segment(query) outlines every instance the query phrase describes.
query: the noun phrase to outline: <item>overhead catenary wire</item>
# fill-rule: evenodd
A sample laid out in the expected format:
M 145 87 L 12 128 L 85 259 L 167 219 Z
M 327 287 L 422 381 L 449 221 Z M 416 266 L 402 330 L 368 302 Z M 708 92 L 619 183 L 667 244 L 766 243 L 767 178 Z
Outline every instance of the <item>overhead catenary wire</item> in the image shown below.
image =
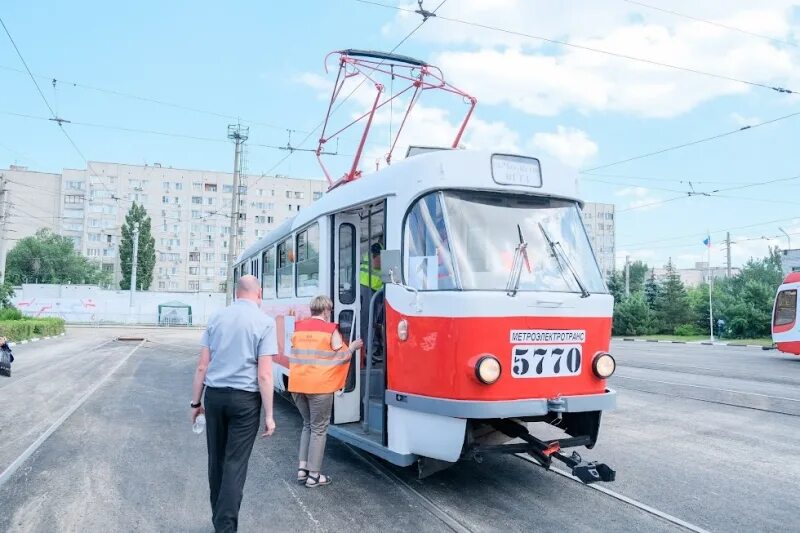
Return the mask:
M 437 18 L 446 21 L 531 39 L 596 53 L 660 67 L 687 72 L 699 75 L 748 85 L 762 88 L 785 94 L 798 94 L 795 90 L 720 74 L 687 67 L 680 66 L 594 47 L 528 33 L 499 27 L 472 21 L 468 21 L 437 14 Z M 354 0 L 360 3 L 377 6 L 398 11 L 414 13 L 414 10 L 371 0 Z
M 98 87 L 80 82 L 60 79 L 58 77 L 39 74 L 32 75 L 42 80 L 55 80 L 59 83 L 74 87 L 124 98 L 136 100 L 144 102 L 215 117 L 230 120 L 235 120 L 255 125 L 263 126 L 272 129 L 285 130 L 285 127 L 269 123 L 240 117 L 240 116 L 222 113 L 179 104 L 158 99 L 134 94 L 117 90 Z M 9 66 L 0 65 L 0 69 L 24 74 L 25 71 Z M 295 130 L 304 133 L 302 130 Z
M 695 21 L 740 33 L 759 38 L 780 44 L 795 47 L 800 47 L 798 44 L 782 39 L 772 37 L 737 27 L 709 20 L 649 4 L 635 0 L 621 0 L 627 3 L 653 10 L 665 13 Z
M 744 229 L 749 229 L 755 227 L 762 226 L 791 221 L 800 220 L 800 216 L 777 219 L 740 226 L 723 228 L 712 230 L 709 233 L 714 234 Z M 672 241 L 692 237 L 703 237 L 708 235 L 704 231 L 703 233 L 697 232 L 698 233 L 686 234 L 679 236 L 663 238 L 656 240 L 625 244 L 618 245 L 621 247 L 629 247 L 667 241 Z
M 0 16 L 0 24 L 3 28 L 25 69 L 26 70 L 38 93 L 51 115 L 51 120 L 55 122 L 72 147 L 85 163 L 88 169 L 97 175 L 90 163 L 67 131 L 64 127 L 64 123 L 67 122 L 56 114 L 40 87 L 23 56 L 13 37 Z M 112 199 L 115 198 L 113 193 L 101 179 L 99 183 L 112 195 Z
M 800 116 L 800 112 L 796 112 L 760 122 L 755 124 L 743 126 L 739 128 L 707 137 L 667 147 L 643 154 L 604 164 L 589 168 L 582 169 L 581 173 L 589 173 L 598 170 L 650 157 L 672 151 L 720 139 L 732 135 L 774 123 L 780 121 Z

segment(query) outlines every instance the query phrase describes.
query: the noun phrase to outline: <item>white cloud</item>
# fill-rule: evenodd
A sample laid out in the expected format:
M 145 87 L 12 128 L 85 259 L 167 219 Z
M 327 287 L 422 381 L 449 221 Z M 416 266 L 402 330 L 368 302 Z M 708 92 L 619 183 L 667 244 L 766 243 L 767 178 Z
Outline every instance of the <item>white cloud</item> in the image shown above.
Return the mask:
M 655 208 L 661 198 L 652 194 L 650 190 L 642 187 L 630 186 L 615 191 L 615 195 L 629 200 L 623 209 L 635 209 L 642 211 Z
M 742 127 L 747 126 L 751 126 L 758 123 L 762 122 L 761 118 L 754 116 L 745 116 L 735 112 L 730 115 L 731 120 L 738 126 Z
M 557 158 L 567 165 L 574 167 L 580 167 L 597 153 L 598 147 L 596 143 L 590 139 L 586 132 L 579 129 L 559 125 L 556 132 L 550 133 L 539 132 L 534 135 L 531 141 L 531 147 L 535 149 L 541 149 Z
M 568 109 L 583 112 L 619 112 L 648 117 L 674 117 L 720 96 L 740 94 L 757 89 L 732 81 L 722 80 L 589 51 L 549 44 L 536 40 L 433 19 L 414 38 L 442 45 L 448 50 L 434 55 L 432 62 L 442 67 L 449 80 L 478 97 L 481 104 L 506 105 L 532 115 L 554 116 Z M 483 24 L 512 29 L 589 47 L 674 65 L 772 85 L 800 87 L 800 71 L 794 67 L 800 60 L 800 52 L 771 42 L 722 28 L 663 14 L 622 2 L 556 2 L 509 0 L 498 5 L 494 2 L 472 0 L 444 6 L 442 14 Z M 723 23 L 742 27 L 777 38 L 790 38 L 798 29 L 790 26 L 792 0 L 776 0 L 764 8 L 755 8 L 746 0 L 734 0 L 729 2 L 700 3 L 679 2 L 669 7 Z M 397 28 L 405 31 L 418 22 L 415 17 L 402 16 L 395 20 Z

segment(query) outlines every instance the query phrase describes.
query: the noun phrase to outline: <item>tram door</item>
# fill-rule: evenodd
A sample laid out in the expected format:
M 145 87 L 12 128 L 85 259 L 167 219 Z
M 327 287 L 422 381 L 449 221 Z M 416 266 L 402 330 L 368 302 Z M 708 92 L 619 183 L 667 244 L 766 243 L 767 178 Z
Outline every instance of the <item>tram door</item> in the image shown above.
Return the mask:
M 359 319 L 360 288 L 359 281 L 359 259 L 358 255 L 360 239 L 359 231 L 361 218 L 356 214 L 343 214 L 334 215 L 333 276 L 333 285 L 334 319 L 339 325 L 339 329 L 348 344 L 359 335 L 360 328 Z M 353 356 L 344 388 L 334 395 L 334 424 L 360 421 L 360 382 L 361 354 L 359 349 Z

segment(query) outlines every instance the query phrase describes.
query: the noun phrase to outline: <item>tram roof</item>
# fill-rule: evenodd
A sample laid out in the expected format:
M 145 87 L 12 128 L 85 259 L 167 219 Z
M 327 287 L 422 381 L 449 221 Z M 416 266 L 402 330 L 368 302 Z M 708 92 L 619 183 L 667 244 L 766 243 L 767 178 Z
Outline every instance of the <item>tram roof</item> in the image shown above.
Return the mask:
M 401 197 L 409 202 L 428 191 L 452 188 L 480 190 L 506 191 L 515 193 L 530 194 L 575 200 L 582 203 L 578 196 L 578 172 L 547 156 L 534 156 L 539 160 L 542 178 L 542 187 L 497 184 L 492 177 L 492 155 L 499 155 L 491 151 L 442 149 L 408 157 L 389 166 L 331 190 L 293 217 L 288 219 L 243 251 L 237 259 L 237 264 L 319 217 L 342 211 L 390 196 Z

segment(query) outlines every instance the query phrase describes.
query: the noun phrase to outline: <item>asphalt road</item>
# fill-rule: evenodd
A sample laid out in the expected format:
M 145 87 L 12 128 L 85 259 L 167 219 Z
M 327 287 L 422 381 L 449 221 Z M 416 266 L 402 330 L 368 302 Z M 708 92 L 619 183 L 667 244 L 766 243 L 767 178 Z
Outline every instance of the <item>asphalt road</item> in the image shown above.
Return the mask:
M 77 402 L 85 399 L 0 488 L 0 531 L 169 531 L 212 532 L 207 501 L 205 439 L 190 432 L 186 407 L 199 331 L 142 330 L 149 343 L 114 341 L 117 331 L 76 329 L 63 338 L 18 347 L 13 379 L 0 381 L 0 471 L 4 470 Z M 617 469 L 617 481 L 605 487 L 710 531 L 796 531 L 800 417 L 792 413 L 800 402 L 800 359 L 748 348 L 622 343 L 613 347 L 621 366 L 611 385 L 619 390 L 619 409 L 605 416 L 599 444 L 584 456 L 605 461 Z M 299 417 L 290 403 L 277 400 L 277 435 L 255 442 L 240 520 L 241 531 L 605 531 L 672 531 L 684 529 L 633 506 L 513 457 L 488 457 L 484 463 L 464 463 L 419 482 L 410 470 L 389 468 L 330 438 L 325 466 L 335 485 L 313 491 L 293 484 Z

